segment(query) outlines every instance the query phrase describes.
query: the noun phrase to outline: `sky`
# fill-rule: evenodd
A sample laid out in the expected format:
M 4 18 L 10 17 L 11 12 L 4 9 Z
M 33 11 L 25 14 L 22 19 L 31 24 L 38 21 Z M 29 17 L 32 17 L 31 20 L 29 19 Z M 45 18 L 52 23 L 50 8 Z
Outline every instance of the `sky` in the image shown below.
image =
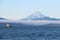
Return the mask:
M 0 0 L 0 17 L 1 17 L 9 19 L 21 19 L 25 18 L 34 13 L 37 11 L 38 11 L 47 16 L 54 18 L 60 18 L 60 0 Z

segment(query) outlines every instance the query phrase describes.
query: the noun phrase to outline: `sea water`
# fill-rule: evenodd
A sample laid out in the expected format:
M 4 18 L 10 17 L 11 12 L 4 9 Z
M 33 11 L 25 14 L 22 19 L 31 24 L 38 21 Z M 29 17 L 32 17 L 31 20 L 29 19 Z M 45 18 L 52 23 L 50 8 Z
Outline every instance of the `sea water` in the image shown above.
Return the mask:
M 5 28 L 0 28 L 0 40 L 60 40 L 60 27 L 52 27 L 48 26 L 50 27 L 40 26 L 35 27 L 31 26 L 33 27 L 27 26 L 22 26 L 24 27 L 20 26 L 22 27 L 18 26 L 20 27 L 15 26 L 17 27 Z

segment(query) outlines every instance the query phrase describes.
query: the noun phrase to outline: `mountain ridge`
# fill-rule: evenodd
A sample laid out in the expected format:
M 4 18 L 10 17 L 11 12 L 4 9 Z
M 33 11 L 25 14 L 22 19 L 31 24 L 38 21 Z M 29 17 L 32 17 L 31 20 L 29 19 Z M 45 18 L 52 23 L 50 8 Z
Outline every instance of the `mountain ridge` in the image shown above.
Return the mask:
M 24 19 L 22 20 L 60 20 L 60 19 L 54 18 L 53 18 L 46 16 L 39 12 L 36 12 L 32 14 L 31 15 Z
M 8 19 L 4 18 L 0 17 L 0 20 L 6 20 Z

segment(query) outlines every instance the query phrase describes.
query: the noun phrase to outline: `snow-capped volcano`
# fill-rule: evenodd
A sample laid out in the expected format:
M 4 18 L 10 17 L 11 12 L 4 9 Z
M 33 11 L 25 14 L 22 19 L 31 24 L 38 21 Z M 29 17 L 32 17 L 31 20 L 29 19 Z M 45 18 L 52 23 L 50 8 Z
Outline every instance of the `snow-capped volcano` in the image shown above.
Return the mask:
M 39 12 L 36 12 L 24 19 L 25 20 L 58 20 L 60 19 L 53 18 L 49 18 L 51 17 L 46 16 Z
M 34 13 L 26 18 L 27 19 L 35 19 L 47 17 L 41 13 L 37 11 L 37 12 Z
M 34 13 L 28 17 L 36 18 L 40 18 L 47 17 L 39 12 L 35 12 L 37 13 Z

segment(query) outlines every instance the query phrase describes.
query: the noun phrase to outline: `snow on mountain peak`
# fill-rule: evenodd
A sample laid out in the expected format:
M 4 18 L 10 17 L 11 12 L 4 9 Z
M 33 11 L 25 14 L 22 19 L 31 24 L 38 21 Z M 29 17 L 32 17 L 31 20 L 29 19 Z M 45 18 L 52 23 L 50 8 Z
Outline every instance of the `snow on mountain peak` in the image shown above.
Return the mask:
M 26 18 L 27 19 L 35 19 L 47 17 L 41 13 L 37 11 L 37 12 L 34 13 Z
M 41 13 L 37 11 L 36 13 L 35 11 L 35 13 L 30 16 L 32 16 L 36 18 L 40 18 L 47 17 Z
M 41 13 L 37 11 L 38 12 L 36 12 L 24 19 L 25 20 L 60 20 L 60 19 L 52 18 L 48 16 L 46 16 Z

